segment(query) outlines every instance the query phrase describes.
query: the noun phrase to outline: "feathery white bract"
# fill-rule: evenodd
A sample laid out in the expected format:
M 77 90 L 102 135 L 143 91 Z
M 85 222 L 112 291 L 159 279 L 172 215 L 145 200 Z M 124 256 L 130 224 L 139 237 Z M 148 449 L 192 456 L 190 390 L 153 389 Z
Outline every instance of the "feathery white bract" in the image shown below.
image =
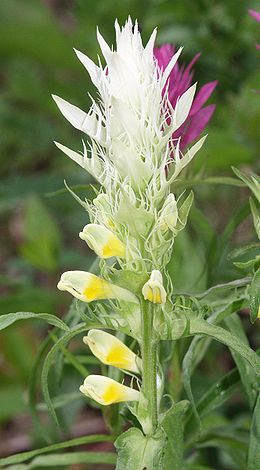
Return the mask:
M 97 30 L 97 37 L 106 65 L 103 69 L 101 62 L 98 66 L 82 52 L 75 51 L 79 59 L 87 70 L 93 83 L 96 87 L 100 97 L 97 103 L 93 100 L 90 110 L 86 112 L 56 96 L 53 97 L 65 118 L 76 128 L 87 134 L 91 139 L 90 150 L 83 146 L 83 155 L 57 143 L 56 144 L 60 149 L 90 173 L 106 188 L 114 182 L 127 180 L 135 190 L 144 189 L 152 180 L 158 190 L 158 177 L 163 186 L 168 184 L 164 170 L 165 166 L 170 160 L 175 168 L 171 177 L 171 181 L 175 178 L 197 150 L 198 144 L 183 159 L 177 158 L 173 163 L 172 156 L 175 152 L 175 146 L 172 140 L 172 133 L 180 127 L 187 118 L 195 93 L 196 85 L 191 86 L 178 100 L 175 110 L 172 109 L 167 97 L 167 80 L 172 69 L 176 63 L 181 52 L 181 47 L 172 58 L 164 72 L 159 69 L 153 55 L 154 42 L 156 37 L 156 30 L 154 30 L 147 44 L 143 46 L 137 22 L 133 25 L 130 17 L 121 29 L 116 21 L 115 25 L 116 35 L 116 50 L 111 49 Z M 162 92 L 166 86 L 166 93 Z

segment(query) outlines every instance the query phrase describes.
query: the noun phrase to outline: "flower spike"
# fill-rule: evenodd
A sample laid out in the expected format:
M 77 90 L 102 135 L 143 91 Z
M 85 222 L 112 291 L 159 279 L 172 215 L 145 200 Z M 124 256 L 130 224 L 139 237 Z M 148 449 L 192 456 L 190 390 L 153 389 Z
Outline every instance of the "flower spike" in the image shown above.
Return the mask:
M 107 259 L 113 257 L 125 258 L 125 245 L 109 230 L 105 227 L 97 224 L 88 224 L 83 228 L 82 232 L 79 233 L 79 237 L 86 242 L 91 249 L 101 258 Z
M 140 392 L 134 389 L 121 384 L 112 379 L 98 375 L 90 375 L 84 380 L 84 384 L 80 386 L 80 391 L 85 395 L 93 399 L 102 405 L 109 405 L 115 403 L 130 401 L 138 401 L 140 396 Z
M 161 273 L 157 270 L 153 270 L 151 274 L 150 278 L 144 285 L 142 289 L 142 293 L 144 297 L 144 299 L 156 304 L 164 304 L 166 301 L 166 292 L 163 285 L 163 281 Z
M 136 373 L 140 373 L 137 365 L 138 357 L 121 341 L 113 335 L 110 334 L 101 330 L 93 329 L 89 331 L 87 336 L 83 337 L 83 342 L 88 345 L 94 355 L 102 362 L 107 365 L 109 365 Z
M 138 303 L 136 296 L 126 289 L 122 288 L 107 281 L 91 273 L 83 271 L 69 271 L 62 274 L 61 278 L 57 286 L 59 290 L 67 291 L 80 300 L 87 303 L 95 300 L 110 299 L 117 299 L 131 302 Z

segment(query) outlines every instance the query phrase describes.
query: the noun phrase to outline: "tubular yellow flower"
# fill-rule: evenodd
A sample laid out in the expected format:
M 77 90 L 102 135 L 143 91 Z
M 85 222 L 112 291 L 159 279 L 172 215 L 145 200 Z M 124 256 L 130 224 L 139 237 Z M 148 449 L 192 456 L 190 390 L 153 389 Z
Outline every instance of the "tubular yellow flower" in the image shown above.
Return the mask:
M 153 270 L 151 274 L 150 278 L 144 285 L 142 289 L 142 293 L 145 299 L 145 300 L 149 300 L 150 302 L 158 304 L 162 304 L 166 302 L 166 292 L 163 285 L 163 281 L 161 273 L 157 270 Z
M 139 371 L 137 364 L 138 358 L 125 344 L 113 335 L 110 334 L 101 330 L 93 329 L 88 332 L 88 336 L 83 337 L 83 342 L 88 345 L 94 355 L 102 362 L 107 365 L 110 365 L 115 367 L 133 372 L 138 373 Z
M 85 271 L 69 271 L 62 274 L 61 278 L 57 286 L 59 290 L 67 291 L 80 300 L 86 302 L 90 302 L 95 300 L 110 299 L 120 299 L 126 301 L 138 303 L 136 296 L 129 291 L 116 285 L 112 284 L 105 280 Z
M 107 259 L 113 257 L 125 258 L 125 245 L 109 230 L 105 227 L 97 224 L 87 224 L 83 229 L 83 231 L 79 233 L 79 237 L 86 242 L 91 249 L 101 258 Z
M 80 391 L 85 395 L 93 399 L 102 405 L 110 405 L 110 404 L 128 401 L 138 401 L 140 396 L 140 392 L 136 390 L 129 387 L 123 385 L 107 377 L 99 375 L 90 375 L 84 380 L 84 384 L 80 386 Z

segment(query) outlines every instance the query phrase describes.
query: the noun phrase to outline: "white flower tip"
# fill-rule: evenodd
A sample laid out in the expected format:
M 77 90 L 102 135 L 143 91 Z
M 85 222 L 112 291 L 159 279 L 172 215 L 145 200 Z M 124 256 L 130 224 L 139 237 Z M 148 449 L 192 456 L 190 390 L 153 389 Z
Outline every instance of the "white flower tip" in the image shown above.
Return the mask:
M 65 287 L 64 283 L 60 280 L 57 285 L 58 290 L 62 291 L 66 290 Z
M 54 94 L 51 95 L 53 99 L 56 103 L 58 106 L 60 102 L 63 101 L 62 98 L 61 98 L 58 96 Z
M 85 240 L 84 232 L 82 231 L 83 232 L 79 232 L 79 238 L 82 238 L 80 239 Z
M 83 339 L 83 343 L 87 345 L 88 346 L 91 344 L 93 344 L 93 342 L 90 338 L 89 336 L 84 336 Z
M 84 394 L 86 393 L 86 389 L 85 389 L 84 385 L 81 385 L 79 388 L 80 392 Z
M 87 59 L 88 59 L 86 55 L 80 51 L 75 48 L 73 48 L 74 51 L 79 60 L 82 62 Z

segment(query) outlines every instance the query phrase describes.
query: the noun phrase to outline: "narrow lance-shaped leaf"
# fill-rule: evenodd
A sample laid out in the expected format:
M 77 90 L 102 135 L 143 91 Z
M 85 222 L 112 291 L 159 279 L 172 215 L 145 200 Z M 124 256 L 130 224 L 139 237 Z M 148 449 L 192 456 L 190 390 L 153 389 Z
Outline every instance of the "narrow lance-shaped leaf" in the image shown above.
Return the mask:
M 42 389 L 45 401 L 48 407 L 49 412 L 55 421 L 57 425 L 59 424 L 56 413 L 53 406 L 49 391 L 48 382 L 48 377 L 49 371 L 54 359 L 56 354 L 60 349 L 60 347 L 65 345 L 75 336 L 89 329 L 86 325 L 81 323 L 69 332 L 65 334 L 57 341 L 49 352 L 44 362 L 41 379 L 42 381 Z
M 260 318 L 260 267 L 255 273 L 250 287 L 249 288 L 248 292 L 249 296 L 250 308 L 251 309 L 250 316 L 251 321 L 253 324 L 258 317 L 259 316 Z
M 63 442 L 55 443 L 51 445 L 37 449 L 25 452 L 23 452 L 0 459 L 0 465 L 8 465 L 22 463 L 39 455 L 71 447 L 92 443 L 101 442 L 112 441 L 112 436 L 106 435 L 98 435 L 90 435 L 72 439 Z
M 251 409 L 254 407 L 257 395 L 258 384 L 258 380 L 257 376 L 247 360 L 244 359 L 240 354 L 233 350 L 231 352 L 234 360 L 237 366 L 240 376 L 240 378 L 246 392 Z M 239 339 L 241 343 L 249 347 L 249 343 L 245 332 L 242 324 L 238 315 L 234 314 L 231 316 L 226 318 L 225 322 L 231 332 Z
M 256 466 L 260 460 L 260 444 L 259 446 L 260 438 L 260 394 L 258 394 L 258 398 L 255 407 L 253 416 L 251 429 L 250 434 L 250 438 L 248 456 L 247 466 L 247 470 L 256 470 Z
M 6 328 L 15 322 L 21 320 L 31 319 L 33 318 L 43 320 L 50 324 L 59 328 L 65 331 L 69 331 L 70 329 L 64 322 L 54 315 L 46 313 L 21 312 L 14 312 L 16 313 L 12 313 L 1 315 L 0 318 L 0 330 L 2 330 Z
M 242 343 L 240 339 L 223 328 L 209 323 L 203 319 L 195 318 L 190 318 L 189 331 L 187 336 L 192 335 L 200 334 L 208 336 L 224 344 L 235 351 L 247 360 L 253 368 L 256 374 L 259 375 L 260 373 L 260 360 L 256 353 L 249 347 Z

